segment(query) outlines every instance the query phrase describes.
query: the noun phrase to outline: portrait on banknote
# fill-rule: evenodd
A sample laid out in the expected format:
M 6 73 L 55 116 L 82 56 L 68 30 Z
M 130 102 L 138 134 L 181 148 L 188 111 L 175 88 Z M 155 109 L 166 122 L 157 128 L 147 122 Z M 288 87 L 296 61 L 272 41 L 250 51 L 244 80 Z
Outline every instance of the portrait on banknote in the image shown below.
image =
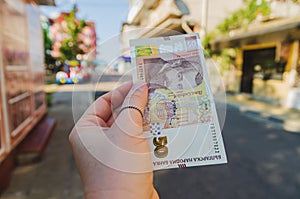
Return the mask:
M 143 59 L 144 66 L 145 82 L 147 82 L 149 89 L 149 101 L 145 111 L 144 124 L 144 130 L 151 130 L 153 125 L 159 125 L 163 128 L 173 128 L 185 125 L 194 124 L 201 122 L 209 122 L 211 118 L 209 108 L 210 107 L 208 98 L 206 97 L 205 86 L 201 85 L 203 81 L 203 74 L 199 57 L 195 56 L 191 57 L 181 58 L 169 60 L 165 60 L 160 57 L 148 58 Z
M 151 89 L 158 88 L 167 88 L 171 90 L 183 90 L 190 89 L 194 88 L 202 83 L 203 73 L 200 66 L 201 64 L 199 59 L 196 55 L 195 57 L 191 57 L 175 59 L 166 61 L 161 58 L 152 58 L 144 59 L 145 81 L 147 82 Z

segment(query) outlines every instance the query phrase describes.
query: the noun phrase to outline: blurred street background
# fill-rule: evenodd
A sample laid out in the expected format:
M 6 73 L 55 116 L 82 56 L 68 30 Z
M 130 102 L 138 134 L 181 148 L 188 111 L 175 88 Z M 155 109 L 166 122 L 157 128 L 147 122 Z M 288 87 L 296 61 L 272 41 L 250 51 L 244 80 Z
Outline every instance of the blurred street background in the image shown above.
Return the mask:
M 180 198 L 265 199 L 300 199 L 300 24 L 300 1 L 294 0 L 132 0 L 101 1 L 91 0 L 29 0 L 25 2 L 20 0 L 0 0 L 0 174 L 0 199 L 38 199 L 83 198 L 82 187 L 68 140 L 68 136 L 75 123 L 94 100 L 105 93 L 132 79 L 129 40 L 132 39 L 194 33 L 199 33 L 203 45 L 210 82 L 217 103 L 222 105 L 217 109 L 222 129 L 222 133 L 228 158 L 228 164 L 156 171 L 154 175 L 154 184 L 162 199 Z

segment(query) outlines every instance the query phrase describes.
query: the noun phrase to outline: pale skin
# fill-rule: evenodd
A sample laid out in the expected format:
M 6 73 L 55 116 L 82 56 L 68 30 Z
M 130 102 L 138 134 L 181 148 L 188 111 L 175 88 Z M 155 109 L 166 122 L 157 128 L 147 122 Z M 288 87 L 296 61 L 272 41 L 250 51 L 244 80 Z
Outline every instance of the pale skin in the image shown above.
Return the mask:
M 142 115 L 136 110 L 127 108 L 120 112 L 120 108 L 130 104 L 139 107 L 144 111 L 147 102 L 148 92 L 147 84 L 139 83 L 134 85 L 129 82 L 97 99 L 87 110 L 76 124 L 69 137 L 79 173 L 82 181 L 84 193 L 86 199 L 95 199 L 110 198 L 114 199 L 123 198 L 129 199 L 133 198 L 144 199 L 158 199 L 159 197 L 153 185 L 153 179 L 152 164 L 148 142 L 143 134 L 142 125 Z M 122 159 L 123 154 L 117 154 L 111 149 L 107 149 L 104 153 L 100 143 L 98 146 L 96 138 L 100 131 L 104 134 L 113 145 L 131 154 L 143 154 L 143 158 L 132 157 L 131 162 L 121 161 L 116 164 L 113 160 L 109 165 L 102 161 L 97 160 L 97 155 L 93 155 L 87 148 L 91 149 L 97 153 L 97 150 L 102 150 L 102 154 L 106 154 L 104 159 L 110 160 L 115 157 Z M 135 166 L 127 168 L 126 164 Z

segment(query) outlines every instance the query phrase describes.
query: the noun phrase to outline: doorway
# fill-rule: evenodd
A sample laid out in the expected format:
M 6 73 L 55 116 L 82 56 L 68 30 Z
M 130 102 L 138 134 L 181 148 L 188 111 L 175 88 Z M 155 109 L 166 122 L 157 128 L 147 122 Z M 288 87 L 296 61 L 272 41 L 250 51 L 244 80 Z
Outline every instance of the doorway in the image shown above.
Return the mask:
M 262 79 L 265 80 L 272 77 L 272 69 L 277 67 L 276 66 L 275 58 L 276 52 L 276 47 L 270 47 L 272 48 L 255 49 L 249 50 L 245 50 L 244 49 L 243 54 L 242 77 L 240 91 L 246 93 L 252 93 L 253 91 L 253 81 L 255 74 L 259 73 Z

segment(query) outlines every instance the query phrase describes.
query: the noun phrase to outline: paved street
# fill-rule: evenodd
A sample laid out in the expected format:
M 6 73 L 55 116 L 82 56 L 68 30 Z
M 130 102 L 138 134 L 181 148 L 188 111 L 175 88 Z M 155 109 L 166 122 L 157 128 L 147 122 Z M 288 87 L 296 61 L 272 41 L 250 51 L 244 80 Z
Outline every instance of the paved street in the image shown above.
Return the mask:
M 180 198 L 231 199 L 300 199 L 300 135 L 282 131 L 278 126 L 251 116 L 245 116 L 236 108 L 228 106 L 226 120 L 223 133 L 229 163 L 225 165 L 166 170 L 155 172 L 155 185 L 162 199 Z M 83 198 L 80 181 L 68 142 L 68 134 L 73 126 L 72 105 L 72 93 L 58 93 L 53 93 L 52 107 L 49 108 L 49 117 L 54 117 L 59 121 L 42 161 L 31 165 L 17 167 L 13 174 L 10 188 L 3 194 L 2 199 L 38 199 Z M 78 118 L 94 97 L 89 93 L 79 92 L 73 96 L 76 102 L 75 118 Z
M 243 115 L 234 108 L 228 107 L 227 115 L 223 133 L 223 135 L 228 156 L 228 164 L 223 165 L 171 170 L 156 172 L 155 179 L 156 186 L 162 198 L 166 199 L 177 198 L 197 198 L 214 199 L 218 198 L 227 199 L 300 199 L 300 135 L 285 132 L 276 127 L 276 124 L 269 124 L 255 118 Z

